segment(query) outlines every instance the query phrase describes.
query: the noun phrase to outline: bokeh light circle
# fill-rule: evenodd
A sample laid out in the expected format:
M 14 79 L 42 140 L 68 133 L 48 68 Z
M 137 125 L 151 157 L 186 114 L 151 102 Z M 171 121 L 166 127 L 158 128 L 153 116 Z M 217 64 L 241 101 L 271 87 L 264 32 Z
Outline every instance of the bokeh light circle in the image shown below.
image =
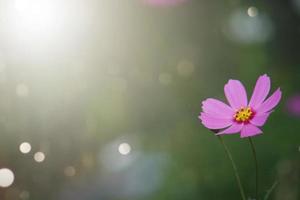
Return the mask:
M 168 85 L 172 83 L 172 79 L 173 79 L 171 74 L 167 73 L 160 73 L 158 79 L 160 83 L 160 84 L 164 85 Z
M 262 43 L 268 41 L 272 38 L 274 30 L 272 22 L 269 16 L 263 13 L 260 14 L 254 17 L 255 13 L 254 9 L 250 9 L 250 18 L 248 14 L 244 10 L 238 9 L 233 12 L 229 18 L 228 24 L 224 27 L 224 31 L 227 37 L 231 40 L 236 42 L 245 44 Z
M 20 144 L 19 149 L 21 153 L 26 154 L 30 152 L 31 151 L 31 147 L 30 143 L 26 142 L 24 142 Z
M 258 15 L 258 9 L 256 7 L 252 6 L 248 8 L 247 12 L 250 17 L 254 17 Z
M 69 166 L 65 168 L 64 171 L 65 176 L 69 177 L 73 177 L 76 173 L 76 170 L 73 166 Z
M 34 159 L 36 162 L 40 162 L 39 163 L 44 161 L 45 159 L 45 154 L 42 152 L 36 152 L 34 155 Z
M 14 174 L 10 169 L 6 168 L 2 168 L 1 170 L 0 168 L 0 187 L 8 187 L 12 185 L 14 181 L 15 177 Z
M 19 198 L 23 200 L 25 200 L 29 199 L 30 195 L 31 194 L 27 191 L 26 190 L 22 191 L 19 195 Z
M 121 143 L 118 148 L 119 153 L 123 155 L 128 155 L 131 151 L 131 146 L 127 143 Z
M 178 64 L 177 66 L 177 70 L 179 75 L 184 77 L 188 77 L 192 75 L 195 69 L 194 63 L 190 62 L 192 61 L 185 60 L 181 60 Z

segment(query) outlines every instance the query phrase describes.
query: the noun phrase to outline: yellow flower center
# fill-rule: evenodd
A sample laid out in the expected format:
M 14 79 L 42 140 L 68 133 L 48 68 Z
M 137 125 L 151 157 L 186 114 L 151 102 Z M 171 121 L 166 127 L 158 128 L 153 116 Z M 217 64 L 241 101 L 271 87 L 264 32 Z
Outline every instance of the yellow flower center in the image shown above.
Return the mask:
M 236 113 L 234 115 L 234 120 L 239 123 L 246 123 L 253 118 L 254 114 L 253 110 L 249 107 L 243 107 L 236 111 Z

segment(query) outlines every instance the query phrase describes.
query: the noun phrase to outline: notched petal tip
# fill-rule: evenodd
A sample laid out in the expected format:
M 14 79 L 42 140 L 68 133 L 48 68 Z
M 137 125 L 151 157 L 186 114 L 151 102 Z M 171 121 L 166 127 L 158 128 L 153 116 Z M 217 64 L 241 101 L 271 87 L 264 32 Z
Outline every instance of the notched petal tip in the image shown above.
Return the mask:
M 210 98 L 208 98 L 204 100 L 201 102 L 201 106 L 203 109 L 203 106 L 207 103 Z
M 238 81 L 235 79 L 229 79 L 226 84 L 226 85 L 232 82 L 233 81 Z
M 282 93 L 282 91 L 280 87 L 278 87 L 276 91 L 280 92 L 281 95 Z
M 202 120 L 204 113 L 202 112 L 198 115 L 198 120 L 199 118 L 202 122 Z
M 265 82 L 271 82 L 271 78 L 266 74 L 264 74 L 260 76 L 259 79 L 261 79 Z

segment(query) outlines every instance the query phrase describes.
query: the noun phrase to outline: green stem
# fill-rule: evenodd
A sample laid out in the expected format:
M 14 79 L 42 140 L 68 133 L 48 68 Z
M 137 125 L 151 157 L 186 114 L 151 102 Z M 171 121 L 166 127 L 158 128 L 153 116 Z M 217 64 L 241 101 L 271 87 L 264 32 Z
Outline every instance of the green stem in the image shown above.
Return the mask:
M 246 198 L 243 187 L 241 183 L 241 182 L 237 169 L 236 165 L 228 148 L 225 144 L 221 136 L 218 136 L 219 139 L 224 148 L 225 151 L 228 157 L 231 162 L 235 175 L 236 179 L 240 192 L 241 196 L 243 200 L 246 200 Z
M 276 187 L 278 185 L 278 181 L 275 181 L 271 187 L 267 192 L 264 198 L 264 200 L 267 200 L 270 196 L 272 192 Z
M 249 140 L 253 155 L 255 163 L 256 179 L 255 194 L 256 200 L 258 200 L 258 185 L 259 187 L 258 181 L 259 183 L 258 178 L 258 163 L 257 156 L 254 144 L 250 136 L 249 139 Z

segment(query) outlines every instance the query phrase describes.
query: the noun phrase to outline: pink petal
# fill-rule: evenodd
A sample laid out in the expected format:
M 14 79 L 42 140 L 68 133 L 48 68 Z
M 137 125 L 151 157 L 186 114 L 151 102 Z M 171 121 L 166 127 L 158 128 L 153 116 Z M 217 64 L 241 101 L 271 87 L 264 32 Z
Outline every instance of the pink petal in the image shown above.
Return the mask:
M 249 137 L 257 135 L 262 133 L 262 131 L 257 127 L 249 123 L 249 124 L 244 125 L 244 126 L 241 131 L 241 138 Z
M 209 114 L 205 113 L 202 112 L 199 117 L 200 118 L 202 123 L 206 128 L 211 129 L 222 129 L 227 127 L 231 125 L 234 122 L 230 119 L 218 118 L 214 117 Z
M 282 93 L 279 87 L 272 95 L 257 108 L 257 112 L 259 113 L 263 113 L 271 111 L 279 102 L 281 98 Z
M 240 132 L 244 125 L 241 123 L 242 124 L 237 123 L 233 123 L 232 126 L 231 126 L 228 128 L 218 133 L 217 135 L 228 134 L 232 134 Z
M 229 80 L 227 84 L 225 85 L 224 89 L 225 95 L 228 101 L 232 108 L 237 109 L 241 109 L 239 108 L 243 107 L 247 106 L 247 96 L 246 91 L 244 87 L 240 81 L 236 80 Z
M 255 87 L 250 101 L 249 106 L 255 109 L 259 107 L 261 104 L 266 98 L 270 90 L 270 79 L 266 74 L 261 76 L 260 76 L 257 81 Z
M 224 103 L 220 101 L 215 99 L 209 98 L 202 102 L 202 108 L 204 112 L 210 114 L 210 115 L 222 118 L 232 119 L 234 113 L 233 109 L 229 107 L 229 106 Z
M 256 114 L 253 118 L 253 119 L 250 120 L 250 123 L 256 126 L 263 126 L 267 120 L 270 114 L 271 113 L 260 113 Z

